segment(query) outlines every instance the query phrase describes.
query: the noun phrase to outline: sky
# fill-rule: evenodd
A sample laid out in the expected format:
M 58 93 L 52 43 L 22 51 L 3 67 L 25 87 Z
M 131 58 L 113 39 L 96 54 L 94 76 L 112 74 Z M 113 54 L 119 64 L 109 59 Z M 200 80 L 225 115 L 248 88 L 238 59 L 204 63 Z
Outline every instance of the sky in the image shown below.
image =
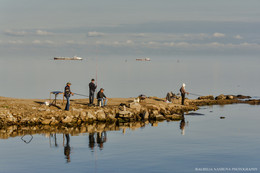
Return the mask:
M 253 54 L 258 55 L 260 51 L 260 0 L 254 0 L 151 0 L 40 0 L 0 0 L 0 46 L 1 56 L 8 57 L 39 55 L 46 56 L 74 56 L 72 55 L 85 56 L 92 55 L 98 53 L 103 55 L 124 54 L 140 55 L 159 54 L 169 55 L 174 54 L 207 54 L 211 53 L 218 54 Z

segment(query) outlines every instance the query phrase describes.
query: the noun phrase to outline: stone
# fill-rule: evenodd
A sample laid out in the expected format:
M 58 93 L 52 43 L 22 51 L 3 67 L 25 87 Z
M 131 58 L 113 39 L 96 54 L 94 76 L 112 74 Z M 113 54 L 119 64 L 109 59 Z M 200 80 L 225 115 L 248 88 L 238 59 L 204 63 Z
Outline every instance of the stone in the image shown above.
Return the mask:
M 166 115 L 165 117 L 166 119 L 175 120 L 179 120 L 183 119 L 183 116 L 178 114 L 173 114 L 171 115 Z
M 99 110 L 96 112 L 96 116 L 97 120 L 101 121 L 105 121 L 106 120 L 106 116 L 103 110 Z
M 95 115 L 94 117 L 95 114 L 91 111 L 87 111 L 86 114 L 86 121 L 93 121 L 97 119 Z
M 140 111 L 142 107 L 139 103 L 137 103 L 133 102 L 129 104 L 129 108 L 134 109 L 138 111 Z
M 157 120 L 165 120 L 165 117 L 163 115 L 159 114 L 160 115 L 156 115 L 155 118 Z
M 198 97 L 198 100 L 214 100 L 215 99 L 213 95 L 209 95 L 207 96 L 202 96 Z
M 41 123 L 44 125 L 49 125 L 50 124 L 52 120 L 50 119 L 44 119 Z
M 160 107 L 156 105 L 149 105 L 148 104 L 147 109 L 152 110 L 160 110 Z
M 228 95 L 227 94 L 226 99 L 233 100 L 234 98 L 234 96 L 232 95 Z
M 133 113 L 129 111 L 119 111 L 119 117 L 126 118 L 131 118 Z
M 226 98 L 226 96 L 222 94 L 218 96 L 214 99 L 219 100 L 225 100 Z
M 72 117 L 68 116 L 66 118 L 62 120 L 62 123 L 67 124 L 72 122 L 73 121 Z

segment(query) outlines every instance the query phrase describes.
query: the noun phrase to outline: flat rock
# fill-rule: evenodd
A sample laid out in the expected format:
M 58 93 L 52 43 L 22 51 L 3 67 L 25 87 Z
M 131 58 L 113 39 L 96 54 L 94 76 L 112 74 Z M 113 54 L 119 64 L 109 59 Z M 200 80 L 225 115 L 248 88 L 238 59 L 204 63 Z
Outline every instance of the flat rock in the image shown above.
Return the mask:
M 202 96 L 198 97 L 198 100 L 214 100 L 215 99 L 213 95 L 209 95 L 207 96 Z

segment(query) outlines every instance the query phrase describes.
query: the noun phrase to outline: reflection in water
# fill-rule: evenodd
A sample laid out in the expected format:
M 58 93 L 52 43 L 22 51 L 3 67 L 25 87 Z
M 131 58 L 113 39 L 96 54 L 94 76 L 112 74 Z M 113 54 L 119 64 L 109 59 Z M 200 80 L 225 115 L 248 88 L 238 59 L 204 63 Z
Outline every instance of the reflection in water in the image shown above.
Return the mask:
M 187 126 L 185 121 L 185 117 L 183 113 L 182 117 L 183 117 L 181 121 L 180 120 L 180 125 L 181 135 L 185 135 L 185 126 Z M 188 123 L 188 122 L 187 121 L 187 123 Z
M 71 161 L 70 158 L 71 149 L 70 144 L 70 138 L 69 134 L 65 134 L 66 141 L 66 145 L 64 147 L 64 153 L 67 163 L 69 163 Z
M 94 152 L 97 146 L 100 150 L 104 150 L 104 145 L 107 141 L 107 131 L 120 131 L 124 134 L 126 133 L 126 129 L 135 130 L 140 128 L 144 128 L 146 125 L 150 125 L 156 128 L 161 121 L 142 121 L 138 122 L 118 123 L 97 123 L 87 124 L 75 127 L 67 127 L 63 126 L 58 128 L 54 126 L 29 126 L 25 127 L 17 126 L 11 126 L 4 128 L 0 129 L 0 139 L 7 139 L 11 137 L 21 136 L 23 141 L 29 144 L 33 137 L 33 134 L 44 134 L 45 137 L 49 138 L 49 143 L 50 147 L 59 148 L 59 134 L 63 134 L 63 139 L 64 155 L 67 163 L 71 162 L 71 158 L 70 156 L 71 152 L 71 148 L 70 144 L 71 136 L 75 136 L 81 134 L 87 134 L 89 139 L 89 144 L 88 144 L 90 151 Z M 185 134 L 185 125 L 187 125 L 183 114 L 183 118 L 180 122 L 180 127 L 182 136 Z M 29 135 L 32 137 L 30 138 L 25 135 Z
M 96 135 L 96 141 L 95 138 L 95 133 L 89 133 L 89 148 L 93 151 L 94 151 L 94 147 L 96 146 L 97 143 L 97 145 L 100 149 L 101 150 L 102 150 L 104 146 L 103 145 L 107 140 L 107 135 L 105 131 L 101 132 L 97 132 Z

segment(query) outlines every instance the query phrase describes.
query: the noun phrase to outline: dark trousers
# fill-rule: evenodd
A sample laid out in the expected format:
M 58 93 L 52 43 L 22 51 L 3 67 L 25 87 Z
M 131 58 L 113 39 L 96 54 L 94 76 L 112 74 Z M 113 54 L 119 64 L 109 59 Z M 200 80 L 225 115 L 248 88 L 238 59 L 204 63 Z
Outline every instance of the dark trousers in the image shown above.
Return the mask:
M 65 110 L 69 111 L 70 101 L 70 97 L 66 97 L 67 102 L 66 105 Z
M 94 91 L 90 91 L 89 94 L 89 104 L 93 104 L 94 100 L 94 94 L 95 92 Z
M 182 100 L 182 105 L 184 105 L 185 98 L 185 94 L 181 94 Z

